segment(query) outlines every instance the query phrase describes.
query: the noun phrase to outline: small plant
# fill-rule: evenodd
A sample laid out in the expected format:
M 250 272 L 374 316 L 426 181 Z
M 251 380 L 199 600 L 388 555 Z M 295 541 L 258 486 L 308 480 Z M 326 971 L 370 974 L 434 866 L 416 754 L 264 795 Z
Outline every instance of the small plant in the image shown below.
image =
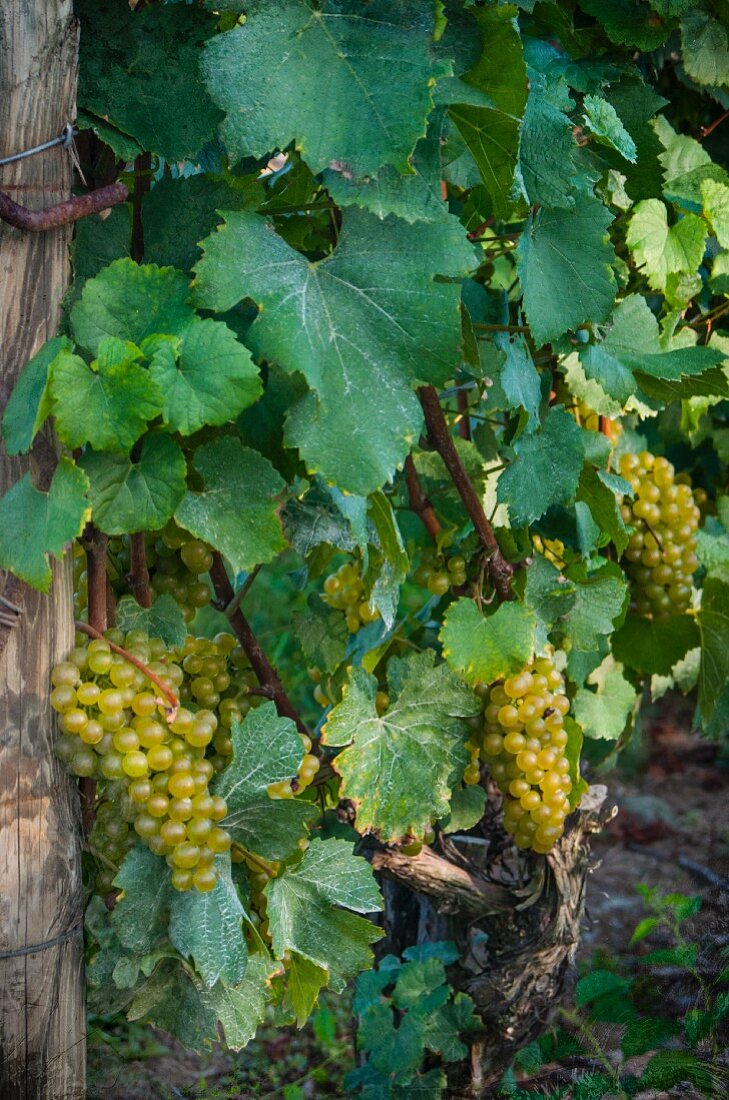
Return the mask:
M 357 981 L 354 1008 L 358 1016 L 358 1049 L 366 1056 L 364 1062 L 345 1079 L 346 1088 L 368 1100 L 402 1100 L 415 1096 L 424 1100 L 436 1100 L 445 1094 L 446 1077 L 441 1064 L 462 1060 L 469 1052 L 463 1037 L 482 1026 L 474 1013 L 473 1001 L 467 994 L 455 992 L 448 982 L 445 967 L 457 961 L 460 953 L 452 942 L 438 942 L 407 948 L 402 961 L 392 954 L 383 958 L 377 969 L 361 974 Z
M 640 884 L 637 888 L 650 912 L 638 923 L 629 943 L 631 947 L 654 933 L 661 933 L 670 945 L 641 955 L 628 955 L 613 966 L 590 970 L 575 985 L 575 1008 L 559 1010 L 563 1023 L 520 1052 L 502 1083 L 501 1094 L 515 1100 L 542 1098 L 552 1100 L 568 1096 L 572 1100 L 599 1100 L 603 1097 L 633 1097 L 647 1090 L 666 1090 L 687 1082 L 703 1096 L 725 1096 L 729 1076 L 720 1064 L 720 1035 L 723 1023 L 729 1016 L 729 967 L 719 968 L 716 975 L 710 978 L 698 963 L 700 946 L 685 929 L 686 922 L 700 911 L 701 899 L 677 894 L 663 895 L 655 889 Z M 672 967 L 672 981 L 685 981 L 693 987 L 696 1003 L 678 1020 L 668 1016 L 659 995 L 659 967 Z M 618 1050 L 608 1049 L 602 1025 L 621 1028 Z M 517 1072 L 528 1075 L 527 1080 L 517 1081 Z M 650 1054 L 638 1064 L 632 1060 Z

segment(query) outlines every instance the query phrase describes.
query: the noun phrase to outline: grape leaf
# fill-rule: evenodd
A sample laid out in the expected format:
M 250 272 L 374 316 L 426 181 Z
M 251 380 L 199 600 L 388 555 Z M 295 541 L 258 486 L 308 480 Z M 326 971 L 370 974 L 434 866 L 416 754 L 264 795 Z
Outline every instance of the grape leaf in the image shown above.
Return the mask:
M 533 610 L 537 617 L 539 626 L 550 630 L 560 618 L 567 614 L 573 605 L 576 590 L 574 582 L 567 580 L 557 567 L 540 554 L 535 554 L 529 567 L 515 578 L 520 581 L 525 574 L 524 601 L 527 607 Z
M 267 792 L 268 785 L 294 778 L 304 754 L 302 742 L 291 719 L 278 717 L 273 702 L 267 702 L 248 712 L 243 723 L 234 723 L 232 728 L 233 760 L 213 782 L 214 793 L 225 798 L 229 808 L 224 826 L 243 847 L 269 860 L 282 860 L 296 850 L 299 840 L 305 836 L 307 823 L 318 811 L 315 804 L 294 799 L 271 799 Z
M 322 742 L 333 747 L 347 746 L 333 760 L 334 769 L 342 776 L 341 795 L 352 800 L 356 807 L 358 832 L 373 831 L 387 842 L 395 842 L 409 835 L 422 836 L 430 826 L 431 816 L 442 817 L 448 813 L 454 773 L 461 773 L 469 760 L 465 744 L 469 731 L 465 719 L 479 712 L 476 698 L 445 664 L 433 665 L 435 654 L 430 650 L 401 660 L 391 659 L 388 665 L 390 701 L 387 711 L 379 716 L 375 703 L 377 680 L 360 668 L 354 668 L 346 696 L 329 714 L 322 735 Z
M 616 285 L 611 265 L 616 255 L 606 232 L 614 217 L 596 198 L 581 194 L 572 210 L 542 208 L 536 215 L 530 215 L 517 247 L 517 269 L 522 286 L 524 307 L 536 343 L 542 345 L 585 322 L 599 323 L 606 319 L 615 299 Z
M 99 343 L 98 358 L 89 366 L 79 356 L 63 349 L 56 357 L 51 367 L 50 394 L 57 436 L 72 449 L 88 443 L 96 449 L 126 454 L 146 428 L 147 423 L 159 415 L 162 405 L 162 392 L 146 370 L 134 361 L 142 356 L 138 349 L 115 338 L 106 338 Z
M 119 601 L 116 608 L 116 626 L 125 633 L 135 630 L 140 630 L 152 637 L 159 637 L 169 648 L 182 647 L 189 632 L 179 604 L 170 594 L 162 594 L 156 598 L 154 603 L 150 609 L 141 607 L 133 596 L 123 596 Z
M 628 246 L 635 254 L 635 260 L 652 288 L 665 291 L 668 275 L 695 271 L 701 263 L 703 257 L 706 237 L 706 226 L 702 219 L 693 214 L 685 214 L 674 226 L 668 227 L 667 209 L 664 203 L 658 199 L 646 199 L 637 204 L 632 215 L 626 239 Z
M 657 621 L 629 613 L 624 623 L 615 633 L 612 640 L 612 652 L 617 660 L 638 672 L 649 675 L 668 675 L 675 664 L 685 656 L 688 651 L 699 644 L 699 634 L 695 619 L 689 615 L 676 615 L 665 621 Z
M 583 104 L 585 111 L 585 122 L 588 132 L 592 134 L 597 142 L 613 149 L 630 162 L 635 162 L 637 157 L 637 151 L 635 143 L 623 124 L 615 108 L 606 100 L 598 96 L 589 95 L 584 98 Z
M 729 187 L 721 182 L 706 178 L 701 184 L 701 190 L 704 212 L 708 218 L 719 243 L 723 248 L 729 247 Z
M 410 159 L 411 172 L 403 174 L 391 165 L 385 165 L 376 174 L 358 179 L 328 168 L 323 174 L 323 181 L 333 199 L 340 206 L 354 205 L 368 209 L 382 219 L 391 213 L 409 222 L 420 221 L 432 222 L 448 218 L 448 208 L 441 191 L 441 132 L 443 128 L 443 109 L 438 109 L 431 115 L 426 136 L 417 143 Z
M 382 559 L 378 567 L 376 580 L 372 588 L 371 601 L 379 610 L 386 629 L 390 630 L 394 624 L 399 602 L 400 588 L 407 575 L 409 564 L 409 559 L 405 549 L 392 505 L 383 492 L 376 492 L 370 497 L 368 513 L 376 532 Z
M 530 69 L 530 90 L 521 125 L 519 141 L 519 169 L 525 198 L 529 203 L 571 209 L 575 204 L 573 179 L 576 169 L 573 156 L 577 148 L 573 135 L 573 124 L 565 112 L 574 106 L 564 81 L 557 82 L 557 86 L 545 86 L 544 78 Z
M 188 272 L 200 257 L 201 251 L 198 243 L 208 236 L 222 220 L 219 210 L 256 209 L 264 200 L 263 184 L 257 179 L 245 177 L 242 182 L 234 178 L 223 180 L 204 173 L 185 178 L 162 177 L 144 197 L 142 209 L 144 236 L 145 261 L 162 266 L 168 265 Z
M 479 683 L 489 684 L 495 680 L 514 674 L 524 668 L 533 657 L 535 620 L 531 611 L 519 602 L 513 601 L 502 604 L 486 618 L 481 614 L 473 600 L 463 597 L 451 604 L 446 613 L 440 636 L 443 647 L 443 654 L 449 665 L 471 685 Z
M 670 24 L 664 22 L 651 13 L 649 5 L 642 0 L 580 0 L 580 6 L 587 12 L 595 17 L 613 42 L 650 51 L 665 41 L 670 31 Z
M 114 880 L 115 887 L 121 891 L 111 915 L 110 920 L 123 947 L 138 955 L 143 955 L 152 951 L 166 932 L 173 889 L 171 885 L 169 868 L 159 856 L 155 856 L 144 844 L 138 843 L 124 858 Z
M 79 465 L 85 472 L 89 480 L 89 496 L 94 521 L 103 532 L 110 535 L 121 535 L 131 531 L 158 531 L 170 519 L 186 491 L 186 462 L 180 447 L 168 436 L 152 432 L 144 437 L 138 457 L 132 457 L 88 450 L 79 458 Z
M 699 676 L 699 704 L 704 722 L 711 718 L 715 704 L 720 697 L 729 679 L 729 567 L 721 566 L 707 574 L 703 585 L 702 602 L 698 617 L 698 622 L 701 638 L 701 660 Z
M 219 1025 L 222 1025 L 226 1046 L 233 1050 L 240 1050 L 252 1039 L 265 1014 L 266 1005 L 270 1000 L 270 977 L 273 969 L 268 959 L 261 955 L 251 955 L 244 980 L 235 987 L 220 981 L 210 990 L 184 966 L 173 960 L 164 960 L 156 969 L 149 980 L 136 994 L 128 1013 L 129 1019 L 148 1019 L 174 1036 L 187 1047 L 201 1053 L 219 1040 Z
M 575 599 L 571 608 L 558 623 L 559 627 L 570 641 L 573 649 L 588 652 L 598 649 L 601 636 L 611 634 L 618 619 L 624 610 L 627 598 L 627 586 L 622 576 L 610 575 L 608 569 L 603 569 L 575 582 Z
M 88 507 L 86 496 L 88 482 L 85 473 L 64 455 L 60 459 L 47 493 L 34 488 L 29 472 L 0 498 L 0 568 L 10 570 L 18 577 L 40 591 L 48 592 L 51 580 L 51 570 L 48 559 L 49 554 L 60 560 L 66 545 L 80 534 L 86 522 Z
M 287 973 L 287 1000 L 294 1014 L 297 1026 L 302 1027 L 306 1022 L 316 1002 L 319 992 L 328 983 L 329 975 L 327 970 L 294 951 L 290 955 Z
M 295 142 L 307 164 L 315 174 L 330 167 L 360 178 L 389 163 L 402 172 L 409 171 L 409 157 L 418 139 L 423 136 L 432 101 L 431 86 L 438 72 L 429 50 L 433 24 L 433 6 L 412 5 L 402 0 L 373 0 L 365 6 L 355 0 L 327 0 L 315 6 L 308 0 L 246 3 L 247 22 L 209 41 L 202 60 L 202 71 L 213 100 L 226 112 L 221 134 L 234 161 L 248 154 L 257 158 Z M 322 76 L 330 109 L 322 112 Z
M 549 409 L 540 432 L 522 438 L 516 446 L 517 456 L 499 478 L 496 499 L 508 505 L 511 524 L 515 527 L 529 524 L 544 514 L 551 505 L 562 503 L 574 495 L 579 481 L 585 454 L 582 433 L 575 421 L 562 407 L 556 406 Z
M 35 436 L 53 409 L 48 390 L 50 368 L 56 357 L 63 351 L 70 352 L 73 346 L 67 337 L 59 336 L 45 343 L 26 365 L 15 383 L 2 417 L 2 432 L 8 455 L 14 455 L 29 451 Z
M 729 45 L 726 28 L 723 22 L 712 13 L 698 8 L 686 14 L 681 23 L 682 45 L 682 60 L 687 73 L 700 84 L 721 86 L 729 83 Z
M 234 332 L 224 324 L 210 319 L 204 319 L 190 326 L 181 338 L 178 359 L 170 341 L 159 343 L 150 365 L 150 375 L 157 383 L 164 396 L 162 411 L 163 420 L 170 429 L 184 435 L 191 435 L 205 425 L 219 425 L 231 421 L 262 394 L 262 385 L 259 373 L 252 361 L 248 350 L 237 340 Z M 148 354 L 148 340 L 143 350 Z
M 76 11 L 81 17 L 79 101 L 82 107 L 135 139 L 141 147 L 174 161 L 195 155 L 214 133 L 222 116 L 211 100 L 199 75 L 199 53 L 204 42 L 215 33 L 215 18 L 194 7 L 180 6 L 173 10 L 159 5 L 134 11 L 115 0 L 78 0 Z
M 597 470 L 591 466 L 585 466 L 581 474 L 577 494 L 577 498 L 587 504 L 594 520 L 603 532 L 609 535 L 619 554 L 623 553 L 629 541 L 629 536 L 620 511 L 618 500 L 620 495 L 630 492 L 630 486 L 623 479 L 603 470 Z
M 196 537 L 204 539 L 223 553 L 235 571 L 251 571 L 258 564 L 270 561 L 286 546 L 277 507 L 276 497 L 284 487 L 284 482 L 269 461 L 233 437 L 224 437 L 196 448 L 193 464 L 204 484 L 200 492 L 188 491 L 176 509 L 175 520 Z
M 195 319 L 194 310 L 185 302 L 189 292 L 187 280 L 179 271 L 150 264 L 138 265 L 130 259 L 120 259 L 109 265 L 94 278 L 86 282 L 81 297 L 71 310 L 71 325 L 77 342 L 96 355 L 103 337 L 112 336 L 139 346 L 145 337 L 155 334 L 180 335 Z
M 426 1016 L 423 1038 L 425 1047 L 441 1056 L 444 1061 L 449 1062 L 457 1061 L 467 1056 L 469 1048 L 460 1037 L 479 1030 L 482 1026 L 482 1021 L 476 1016 L 474 1003 L 471 997 L 462 992 L 455 994 L 452 1000 Z
M 625 356 L 643 353 L 650 355 L 661 353 L 657 320 L 642 295 L 632 294 L 627 296 L 618 303 L 610 319 L 610 326 L 603 340 L 580 350 L 580 362 L 587 379 L 596 381 L 608 395 L 622 404 L 636 391 L 636 383 L 631 369 L 624 361 Z
M 230 855 L 216 857 L 215 864 L 218 880 L 213 890 L 201 893 L 194 889 L 179 892 L 171 887 L 169 934 L 170 941 L 183 957 L 193 960 L 197 973 L 209 989 L 220 979 L 232 987 L 241 982 L 246 974 L 249 955 L 241 924 L 245 912 L 231 877 Z
M 246 340 L 256 356 L 278 362 L 286 371 L 301 371 L 313 392 L 288 413 L 287 444 L 298 447 L 311 470 L 319 471 L 346 491 L 366 495 L 380 487 L 403 461 L 422 425 L 422 411 L 411 387 L 418 381 L 441 383 L 451 376 L 460 343 L 459 286 L 456 282 L 474 264 L 474 253 L 457 221 L 410 225 L 391 216 L 381 221 L 373 215 L 352 208 L 343 213 L 341 234 L 334 253 L 315 263 L 290 248 L 261 217 L 245 212 L 226 215 L 226 225 L 205 242 L 203 259 L 196 265 L 195 298 L 200 307 L 225 311 L 247 294 L 263 307 Z M 371 392 L 382 394 L 377 420 L 371 421 Z M 434 275 L 451 277 L 435 283 Z
M 497 219 L 504 219 L 513 205 L 511 194 L 519 144 L 519 121 L 524 111 L 527 95 L 527 80 L 521 40 L 514 16 L 516 9 L 511 5 L 475 8 L 473 13 L 478 22 L 483 42 L 483 54 L 462 79 L 465 83 L 488 94 L 494 106 L 455 103 L 451 105 L 450 116 L 461 134 L 477 165 Z
M 457 789 L 453 792 L 451 800 L 450 813 L 438 823 L 442 833 L 448 834 L 466 831 L 474 827 L 483 817 L 486 801 L 486 793 L 482 787 L 477 785 Z
M 622 665 L 616 663 L 612 657 L 608 657 L 587 679 L 587 683 L 596 686 L 595 692 L 583 686 L 577 690 L 572 707 L 575 718 L 587 737 L 610 740 L 617 740 L 623 732 L 637 698 L 637 692 L 622 674 Z
M 269 882 L 265 890 L 270 931 L 275 957 L 280 958 L 288 951 L 296 952 L 328 974 L 330 987 L 341 992 L 347 978 L 372 965 L 372 953 L 369 945 L 385 933 L 358 914 L 372 913 L 382 908 L 381 896 L 370 865 L 362 858 L 354 855 L 351 844 L 343 840 L 314 838 L 300 861 Z
M 344 658 L 349 637 L 349 633 L 345 618 L 339 610 L 327 606 L 318 594 L 313 594 L 309 597 L 307 610 L 296 619 L 296 634 L 307 662 L 327 673 L 333 673 Z

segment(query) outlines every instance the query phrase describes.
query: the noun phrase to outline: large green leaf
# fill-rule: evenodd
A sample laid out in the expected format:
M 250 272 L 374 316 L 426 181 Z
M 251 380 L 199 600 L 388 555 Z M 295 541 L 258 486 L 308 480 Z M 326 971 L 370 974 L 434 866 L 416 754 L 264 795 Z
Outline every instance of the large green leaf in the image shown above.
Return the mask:
M 534 650 L 535 619 L 533 613 L 521 603 L 514 601 L 501 604 L 494 612 L 486 617 L 478 609 L 473 600 L 461 597 L 450 606 L 445 616 L 441 634 L 444 655 L 450 666 L 471 685 L 479 683 L 489 684 L 498 679 L 512 675 L 522 670 L 531 660 Z
M 215 19 L 194 7 L 179 5 L 172 9 L 158 4 L 131 11 L 129 5 L 111 0 L 77 0 L 75 10 L 81 17 L 79 102 L 87 111 L 133 137 L 142 147 L 173 161 L 193 156 L 214 136 L 221 115 L 207 93 L 199 73 L 199 56 L 202 45 L 215 31 Z
M 151 608 L 142 608 L 132 595 L 123 596 L 116 605 L 116 626 L 125 633 L 135 630 L 141 630 L 151 638 L 161 638 L 168 648 L 182 647 L 189 632 L 180 606 L 170 594 L 162 594 L 156 598 Z
M 504 5 L 473 9 L 483 40 L 483 54 L 463 78 L 465 83 L 487 95 L 492 105 L 473 104 L 467 96 L 451 105 L 450 114 L 476 162 L 497 218 L 504 218 L 512 207 L 512 189 L 519 145 L 519 127 L 527 96 L 527 80 L 521 40 L 515 19 L 516 5 Z
M 615 256 L 607 231 L 614 217 L 598 199 L 581 194 L 572 210 L 542 208 L 536 215 L 530 215 L 517 249 L 517 266 L 523 293 L 524 307 L 535 341 L 539 344 L 546 343 L 585 322 L 598 323 L 606 320 L 615 299 L 616 285 L 611 265 Z
M 116 338 L 105 338 L 100 342 L 98 350 L 99 358 L 89 365 L 79 356 L 63 349 L 56 357 L 51 367 L 50 394 L 57 436 L 71 448 L 78 448 L 88 443 L 96 449 L 127 454 L 152 419 L 158 416 L 162 407 L 162 391 L 146 370 L 134 361 L 141 357 L 139 349 Z
M 358 0 L 327 0 L 315 5 L 308 0 L 258 0 L 245 4 L 246 22 L 209 42 L 201 65 L 210 93 L 227 115 L 221 132 L 234 161 L 246 155 L 261 156 L 294 142 L 314 173 L 329 167 L 359 178 L 389 163 L 404 173 L 409 170 L 408 159 L 425 128 L 432 101 L 431 86 L 438 71 L 429 50 L 435 12 L 430 5 L 414 5 L 401 0 L 373 0 L 364 7 Z
M 89 480 L 89 497 L 94 523 L 108 535 L 120 535 L 133 531 L 158 531 L 170 519 L 186 491 L 186 462 L 180 447 L 168 436 L 155 432 L 144 437 L 139 454 L 133 458 L 126 456 L 88 450 L 79 460 L 79 465 L 85 472 Z
M 63 351 L 72 351 L 72 345 L 68 338 L 60 336 L 47 342 L 26 365 L 15 383 L 2 417 L 2 433 L 8 454 L 15 455 L 29 450 L 38 431 L 52 410 L 52 404 L 48 392 L 50 368 L 56 357 Z
M 307 824 L 318 810 L 312 803 L 294 799 L 272 800 L 267 793 L 268 786 L 294 777 L 304 754 L 302 741 L 292 720 L 278 717 L 273 702 L 267 702 L 249 712 L 243 723 L 234 723 L 232 728 L 233 760 L 214 782 L 214 792 L 225 798 L 229 809 L 224 825 L 243 847 L 269 860 L 281 860 L 295 852 L 299 842 L 306 834 Z
M 708 721 L 729 679 L 729 567 L 722 565 L 708 574 L 704 581 L 701 607 L 698 618 L 701 641 L 701 660 L 699 678 L 699 704 L 704 721 Z
M 629 541 L 629 536 L 620 511 L 619 502 L 620 496 L 630 490 L 629 485 L 622 479 L 611 473 L 589 466 L 585 466 L 580 477 L 577 498 L 587 504 L 594 520 L 603 532 L 609 535 L 619 554 L 623 553 Z
M 35 588 L 48 593 L 51 580 L 51 571 L 48 558 L 49 553 L 60 560 L 66 545 L 80 534 L 84 526 L 88 509 L 86 494 L 88 483 L 86 476 L 69 458 L 61 457 L 48 491 L 42 492 L 35 488 L 29 473 L 12 486 L 0 500 L 0 568 L 9 570 Z
M 687 12 L 681 24 L 683 55 L 683 62 L 687 73 L 700 84 L 721 86 L 729 84 L 729 44 L 725 23 L 712 12 L 695 5 L 693 11 Z
M 549 410 L 540 432 L 522 438 L 517 447 L 517 456 L 499 478 L 497 496 L 499 501 L 508 505 L 512 526 L 521 526 L 531 523 L 545 513 L 550 506 L 567 501 L 575 494 L 584 460 L 584 444 L 581 430 L 573 418 L 562 407 L 554 407 Z
M 382 908 L 381 896 L 368 861 L 353 854 L 352 845 L 342 839 L 312 840 L 300 862 L 286 869 L 266 886 L 267 910 L 274 954 L 280 959 L 286 951 L 293 951 L 313 963 L 329 976 L 329 983 L 336 991 L 341 991 L 347 978 L 372 965 L 371 944 L 385 933 L 359 914 L 374 913 Z
M 205 242 L 205 253 L 197 267 L 194 294 L 199 305 L 221 312 L 248 295 L 263 307 L 247 338 L 255 354 L 303 374 L 313 392 L 290 411 L 287 427 L 287 442 L 299 448 L 308 465 L 347 491 L 367 495 L 392 477 L 421 429 L 422 413 L 412 388 L 417 381 L 441 383 L 451 376 L 460 344 L 459 287 L 456 282 L 474 264 L 473 251 L 455 218 L 428 226 L 388 217 L 383 221 L 358 209 L 345 211 L 339 243 L 331 256 L 314 264 L 288 246 L 261 217 L 245 212 L 227 215 L 225 226 Z M 371 394 L 382 394 L 376 420 L 371 417 Z M 450 276 L 449 281 L 435 281 L 435 276 Z
M 576 169 L 574 154 L 577 148 L 573 135 L 573 124 L 564 110 L 571 110 L 574 105 L 568 94 L 566 83 L 562 80 L 556 87 L 546 88 L 543 76 L 530 71 L 530 90 L 521 126 L 519 145 L 519 164 L 524 193 L 528 203 L 571 209 L 575 204 L 573 179 Z
M 272 560 L 285 545 L 277 504 L 277 496 L 284 487 L 284 482 L 269 461 L 233 437 L 224 437 L 197 447 L 192 464 L 202 480 L 202 489 L 198 492 L 188 491 L 175 511 L 176 521 L 196 537 L 205 540 L 222 552 L 236 571 L 250 571 L 258 564 Z
M 176 960 L 163 960 L 145 985 L 136 993 L 128 1014 L 130 1019 L 147 1019 L 176 1037 L 186 1046 L 201 1053 L 219 1040 L 219 1026 L 222 1025 L 226 1045 L 233 1050 L 239 1050 L 251 1040 L 264 1017 L 267 1003 L 271 1000 L 270 979 L 273 967 L 263 955 L 253 955 L 249 960 L 245 977 L 238 985 L 232 986 L 221 980 L 210 989 Z
M 408 835 L 423 836 L 433 819 L 447 815 L 453 782 L 467 764 L 468 753 L 465 747 L 469 729 L 465 720 L 479 712 L 478 699 L 444 664 L 434 665 L 434 652 L 429 651 L 400 659 L 391 659 L 388 666 L 390 701 L 386 713 L 379 715 L 376 708 L 377 680 L 360 668 L 354 668 L 345 698 L 330 713 L 321 739 L 331 747 L 347 746 L 334 758 L 333 765 L 342 778 L 341 794 L 355 803 L 359 832 L 375 831 L 385 842 L 397 841 Z
M 635 671 L 648 675 L 668 675 L 675 664 L 685 656 L 689 650 L 699 645 L 700 637 L 695 619 L 689 615 L 678 615 L 659 621 L 630 614 L 612 639 L 612 650 L 616 659 Z
M 607 568 L 575 581 L 574 601 L 569 611 L 563 616 L 558 625 L 575 650 L 589 652 L 597 649 L 602 636 L 611 634 L 626 605 L 627 587 L 621 572 L 613 566 L 617 575 Z
M 194 311 L 186 302 L 188 291 L 187 279 L 179 272 L 171 268 L 160 268 L 153 264 L 137 265 L 130 259 L 120 259 L 109 265 L 94 278 L 86 282 L 80 301 L 76 303 L 71 312 L 71 323 L 76 341 L 96 355 L 103 337 L 111 336 L 140 345 L 144 338 L 153 334 L 180 335 L 195 319 Z
M 177 347 L 170 341 L 158 341 L 150 367 L 150 375 L 158 384 L 163 394 L 162 416 L 165 423 L 170 429 L 184 435 L 191 435 L 205 425 L 220 425 L 231 421 L 262 394 L 262 385 L 259 374 L 246 348 L 237 340 L 234 332 L 224 324 L 210 319 L 204 319 L 188 328 Z M 145 352 L 149 355 L 148 345 L 153 341 L 145 343 Z

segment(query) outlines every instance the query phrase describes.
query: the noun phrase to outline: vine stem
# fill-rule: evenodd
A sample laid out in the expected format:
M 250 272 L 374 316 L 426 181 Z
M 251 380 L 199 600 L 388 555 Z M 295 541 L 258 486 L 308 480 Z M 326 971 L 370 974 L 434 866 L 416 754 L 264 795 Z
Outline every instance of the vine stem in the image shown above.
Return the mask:
M 451 477 L 477 533 L 487 553 L 490 573 L 496 591 L 501 601 L 512 598 L 510 581 L 513 573 L 513 567 L 504 559 L 495 536 L 493 528 L 485 513 L 480 499 L 466 472 L 457 451 L 440 404 L 438 393 L 433 386 L 420 387 L 419 393 L 430 441 L 440 455 Z
M 431 539 L 437 544 L 441 528 L 434 509 L 424 493 L 412 456 L 408 455 L 405 460 L 404 469 L 406 484 L 408 492 L 410 509 L 419 517 Z
M 152 595 L 150 585 L 150 580 L 146 557 L 145 537 L 143 532 L 138 532 L 130 535 L 130 569 L 128 577 L 132 591 L 137 602 L 140 606 L 147 609 L 152 606 Z
M 103 633 L 88 624 L 79 621 L 75 623 L 76 630 L 92 638 L 105 640 L 112 651 L 122 656 L 131 664 L 144 674 L 158 689 L 170 705 L 166 713 L 166 721 L 171 725 L 174 721 L 179 710 L 179 699 L 170 687 L 166 684 L 135 655 L 104 637 Z
M 268 660 L 242 610 L 238 606 L 228 618 L 242 647 L 246 654 L 262 688 L 273 701 L 279 714 L 294 721 L 300 732 L 309 736 L 309 731 L 290 701 L 275 669 Z M 229 607 L 235 595 L 220 554 L 215 552 L 210 574 L 219 604 L 225 608 Z

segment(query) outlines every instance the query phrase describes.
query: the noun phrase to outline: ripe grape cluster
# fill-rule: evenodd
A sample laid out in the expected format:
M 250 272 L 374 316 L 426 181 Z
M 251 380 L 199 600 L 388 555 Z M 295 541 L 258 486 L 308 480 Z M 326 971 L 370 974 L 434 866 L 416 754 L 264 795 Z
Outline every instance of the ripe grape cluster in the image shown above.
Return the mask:
M 569 797 L 572 787 L 569 762 L 564 752 L 569 738 L 563 721 L 570 708 L 563 678 L 551 657 L 538 657 L 518 674 L 484 688 L 481 693 L 484 703 L 484 724 L 480 739 L 481 754 L 504 797 L 504 827 L 512 835 L 518 847 L 546 855 L 563 833 L 565 820 L 570 810 Z
M 329 606 L 344 611 L 349 632 L 356 633 L 364 626 L 380 618 L 379 609 L 371 607 L 365 595 L 365 588 L 360 569 L 356 563 L 346 562 L 336 572 L 328 576 L 324 583 L 323 599 Z
M 635 610 L 641 615 L 663 620 L 673 613 L 684 613 L 690 605 L 692 576 L 698 565 L 695 536 L 700 520 L 700 512 L 687 479 L 678 480 L 672 465 L 666 458 L 645 452 L 622 454 L 619 463 L 619 472 L 630 484 L 634 492 L 633 502 L 624 501 L 621 507 L 623 521 L 635 527 L 624 555 L 635 598 Z
M 96 776 L 103 782 L 102 798 L 91 841 L 107 866 L 116 864 L 134 839 L 129 825 L 154 853 L 166 857 L 172 871 L 172 884 L 178 889 L 211 890 L 216 884 L 215 856 L 230 849 L 231 836 L 218 825 L 228 811 L 224 800 L 208 791 L 216 763 L 205 754 L 209 748 L 221 759 L 220 735 L 230 741 L 222 717 L 229 723 L 242 713 L 234 698 L 221 699 L 220 691 L 230 688 L 230 674 L 216 674 L 217 683 L 189 671 L 191 660 L 197 671 L 215 671 L 204 664 L 213 660 L 217 668 L 236 647 L 233 635 L 220 635 L 213 641 L 189 638 L 181 651 L 168 651 L 164 643 L 137 630 L 119 638 L 120 632 L 110 631 L 111 638 L 86 639 L 53 669 L 51 704 L 59 713 L 63 731 L 55 750 L 76 776 Z M 179 696 L 218 707 L 218 713 L 204 704 L 194 710 L 182 706 L 174 713 L 149 678 L 126 657 L 111 650 L 110 640 L 119 643 Z M 101 888 L 108 885 L 109 874 L 102 876 Z
M 465 558 L 459 554 L 453 554 L 447 557 L 433 549 L 424 552 L 419 565 L 414 574 L 414 579 L 417 584 L 428 589 L 431 594 L 437 596 L 443 596 L 453 587 L 459 587 L 465 584 L 467 577 L 466 572 L 467 564 Z

